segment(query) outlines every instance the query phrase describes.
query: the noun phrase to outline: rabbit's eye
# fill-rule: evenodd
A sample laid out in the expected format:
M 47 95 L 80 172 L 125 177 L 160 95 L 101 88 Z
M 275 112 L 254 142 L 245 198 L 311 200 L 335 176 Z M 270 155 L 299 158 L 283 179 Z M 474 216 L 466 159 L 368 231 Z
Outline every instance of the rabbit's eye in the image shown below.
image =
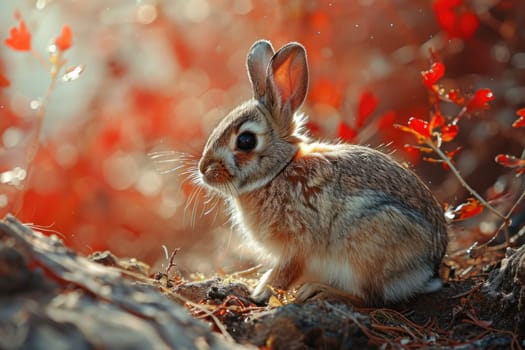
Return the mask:
M 252 150 L 256 147 L 257 143 L 256 135 L 254 133 L 250 132 L 244 132 L 237 136 L 237 148 L 243 151 L 248 151 Z

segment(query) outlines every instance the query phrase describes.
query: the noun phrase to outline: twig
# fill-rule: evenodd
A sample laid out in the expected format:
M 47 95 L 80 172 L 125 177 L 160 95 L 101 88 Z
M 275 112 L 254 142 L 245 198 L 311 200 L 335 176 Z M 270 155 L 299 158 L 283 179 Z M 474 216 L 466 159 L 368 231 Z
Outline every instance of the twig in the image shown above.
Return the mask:
M 65 62 L 62 58 L 62 54 L 59 50 L 52 59 L 52 64 L 50 73 L 51 79 L 45 94 L 38 107 L 38 111 L 36 117 L 36 122 L 31 141 L 25 158 L 26 172 L 26 178 L 21 184 L 20 190 L 18 192 L 18 197 L 14 204 L 13 211 L 15 213 L 19 213 L 23 207 L 24 199 L 24 193 L 27 185 L 30 181 L 33 172 L 34 162 L 37 153 L 40 145 L 40 137 L 47 105 L 48 105 L 50 98 L 56 86 L 59 71 L 64 66 Z M 41 63 L 46 61 L 38 54 L 33 52 L 33 54 Z M 47 63 L 43 65 L 47 67 Z
M 176 264 L 174 261 L 174 259 L 176 255 L 180 250 L 180 248 L 175 248 L 172 252 L 172 253 L 168 255 L 168 250 L 166 246 L 164 245 L 162 245 L 166 258 L 168 261 L 168 265 L 165 270 L 166 277 L 167 276 L 169 276 L 170 270 L 175 267 L 176 269 Z
M 445 153 L 432 142 L 427 140 L 426 144 L 431 147 L 434 152 L 436 152 L 449 167 L 452 172 L 456 177 L 463 187 L 468 191 L 485 207 L 495 214 L 495 215 L 504 220 L 507 221 L 507 218 L 496 209 L 489 203 L 470 186 L 464 179 L 461 175 L 459 171 Z
M 500 231 L 505 227 L 505 243 L 490 247 L 493 250 L 498 250 L 510 246 L 510 233 L 508 227 L 510 223 L 510 218 L 515 210 L 521 202 L 525 197 L 525 189 L 510 209 L 504 219 L 503 223 L 499 227 L 491 238 L 486 242 L 480 245 L 479 245 L 478 249 L 484 248 L 493 242 L 497 237 Z

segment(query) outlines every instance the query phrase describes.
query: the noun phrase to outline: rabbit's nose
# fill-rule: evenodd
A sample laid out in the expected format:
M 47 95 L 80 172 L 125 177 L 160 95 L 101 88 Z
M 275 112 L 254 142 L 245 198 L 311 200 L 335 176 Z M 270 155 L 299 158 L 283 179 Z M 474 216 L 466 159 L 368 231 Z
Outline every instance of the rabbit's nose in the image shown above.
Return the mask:
M 206 183 L 211 184 L 223 183 L 229 180 L 231 177 L 224 164 L 222 160 L 219 160 L 211 158 L 204 158 L 199 164 L 199 170 L 203 178 Z
M 214 161 L 213 159 L 209 158 L 203 158 L 199 163 L 199 170 L 201 174 L 202 175 L 206 175 L 207 172 L 210 168 Z

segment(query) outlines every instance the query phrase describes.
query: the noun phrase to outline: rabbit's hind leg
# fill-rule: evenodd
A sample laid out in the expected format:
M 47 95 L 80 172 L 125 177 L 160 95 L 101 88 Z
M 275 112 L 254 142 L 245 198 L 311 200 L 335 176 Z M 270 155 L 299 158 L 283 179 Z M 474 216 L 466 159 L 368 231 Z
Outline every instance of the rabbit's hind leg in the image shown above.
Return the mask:
M 352 294 L 323 283 L 313 282 L 307 282 L 300 286 L 296 293 L 295 303 L 304 303 L 311 300 L 324 300 L 337 303 L 340 302 L 357 307 L 364 307 L 368 304 L 363 299 Z

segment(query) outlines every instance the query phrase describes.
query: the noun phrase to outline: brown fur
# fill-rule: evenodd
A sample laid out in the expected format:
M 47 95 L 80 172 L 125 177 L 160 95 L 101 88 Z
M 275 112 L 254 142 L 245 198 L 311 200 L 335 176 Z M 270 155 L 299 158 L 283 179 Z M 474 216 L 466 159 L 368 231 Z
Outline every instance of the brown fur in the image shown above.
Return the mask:
M 254 97 L 228 114 L 212 133 L 205 147 L 199 167 L 203 181 L 208 187 L 229 199 L 233 219 L 246 239 L 273 259 L 273 269 L 255 290 L 255 294 L 260 293 L 265 282 L 279 288 L 288 288 L 299 282 L 318 283 L 341 289 L 372 304 L 405 299 L 427 289 L 445 252 L 447 241 L 447 231 L 442 208 L 427 187 L 416 175 L 382 152 L 363 146 L 313 142 L 301 132 L 305 120 L 295 113 L 306 97 L 308 75 L 305 49 L 297 43 L 291 43 L 274 53 L 269 42 L 259 41 L 251 47 L 247 61 Z M 240 129 L 247 129 L 258 137 L 258 148 L 251 151 L 238 151 L 234 145 Z

